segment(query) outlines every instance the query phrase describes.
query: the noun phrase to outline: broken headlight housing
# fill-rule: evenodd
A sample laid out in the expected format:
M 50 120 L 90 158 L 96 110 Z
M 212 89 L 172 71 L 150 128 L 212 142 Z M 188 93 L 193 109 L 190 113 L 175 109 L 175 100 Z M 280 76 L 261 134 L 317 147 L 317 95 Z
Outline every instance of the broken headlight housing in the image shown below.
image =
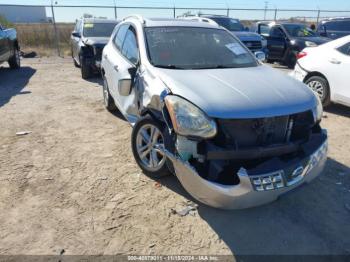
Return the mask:
M 184 136 L 191 136 L 205 138 L 211 138 L 215 136 L 217 132 L 217 127 L 215 121 L 209 118 L 204 112 L 194 105 L 186 100 L 182 98 L 177 96 L 170 95 L 165 97 L 165 103 L 167 107 L 174 129 L 177 134 Z

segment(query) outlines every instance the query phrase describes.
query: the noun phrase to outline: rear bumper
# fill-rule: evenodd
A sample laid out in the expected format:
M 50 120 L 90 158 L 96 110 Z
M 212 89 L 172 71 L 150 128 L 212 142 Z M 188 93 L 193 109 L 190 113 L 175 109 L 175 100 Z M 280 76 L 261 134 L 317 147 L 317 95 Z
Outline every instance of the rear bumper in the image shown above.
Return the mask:
M 306 77 L 308 73 L 308 72 L 303 69 L 302 68 L 299 64 L 298 62 L 295 67 L 294 71 L 292 71 L 289 75 L 294 78 L 300 81 L 300 82 L 304 82 L 304 80 Z
M 248 170 L 241 168 L 238 173 L 240 184 L 233 186 L 226 186 L 203 179 L 191 165 L 168 151 L 165 152 L 167 156 L 173 163 L 176 175 L 185 189 L 195 198 L 199 201 L 213 207 L 225 209 L 242 209 L 262 205 L 274 201 L 281 195 L 305 183 L 308 183 L 318 176 L 323 170 L 327 159 L 328 144 L 326 131 L 322 132 L 323 138 L 307 148 L 304 157 L 293 159 L 287 162 L 271 159 L 255 170 Z

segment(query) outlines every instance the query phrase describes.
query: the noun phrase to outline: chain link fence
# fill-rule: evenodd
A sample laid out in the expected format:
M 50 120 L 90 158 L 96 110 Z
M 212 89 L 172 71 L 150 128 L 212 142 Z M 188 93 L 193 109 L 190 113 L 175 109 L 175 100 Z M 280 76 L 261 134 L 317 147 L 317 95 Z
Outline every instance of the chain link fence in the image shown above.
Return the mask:
M 269 9 L 234 8 L 186 7 L 176 7 L 146 6 L 88 5 L 59 5 L 52 1 L 52 5 L 28 5 L 0 4 L 0 16 L 7 18 L 12 25 L 17 29 L 22 50 L 27 51 L 34 51 L 43 56 L 57 55 L 62 56 L 69 56 L 71 51 L 70 48 L 70 35 L 73 30 L 76 19 L 80 18 L 87 15 L 94 17 L 98 17 L 121 20 L 124 17 L 131 14 L 139 14 L 146 17 L 152 17 L 175 18 L 184 14 L 209 14 L 224 15 L 235 18 L 241 19 L 246 26 L 250 26 L 257 21 L 266 20 L 272 21 L 285 20 L 317 24 L 323 19 L 333 17 L 350 17 L 350 11 L 338 10 L 317 10 L 285 9 Z

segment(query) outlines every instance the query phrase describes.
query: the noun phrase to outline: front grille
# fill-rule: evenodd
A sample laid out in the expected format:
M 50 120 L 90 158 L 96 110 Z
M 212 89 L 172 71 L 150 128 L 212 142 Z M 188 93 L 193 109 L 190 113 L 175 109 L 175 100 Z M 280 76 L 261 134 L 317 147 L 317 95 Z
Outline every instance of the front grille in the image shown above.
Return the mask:
M 262 45 L 261 41 L 243 41 L 244 44 L 252 51 L 260 51 L 262 49 Z
M 218 134 L 215 138 L 215 144 L 219 146 L 241 149 L 256 147 L 263 147 L 297 141 L 304 139 L 307 139 L 310 134 L 311 129 L 314 124 L 312 111 L 288 116 L 252 119 L 218 119 Z

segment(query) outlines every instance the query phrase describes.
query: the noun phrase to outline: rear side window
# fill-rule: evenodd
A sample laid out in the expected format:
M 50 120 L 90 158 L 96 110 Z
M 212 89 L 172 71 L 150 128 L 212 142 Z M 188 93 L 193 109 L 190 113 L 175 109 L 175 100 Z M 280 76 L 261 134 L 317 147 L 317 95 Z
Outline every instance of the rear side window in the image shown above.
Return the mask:
M 350 56 L 350 43 L 348 43 L 338 48 L 337 50 L 345 55 Z
M 125 40 L 123 44 L 122 53 L 131 63 L 136 64 L 139 60 L 139 52 L 135 30 L 131 27 L 127 30 L 127 32 L 125 38 Z
M 324 25 L 326 29 L 326 30 L 333 31 L 350 31 L 350 21 L 332 21 L 325 24 Z
M 114 39 L 114 43 L 117 48 L 117 49 L 121 50 L 126 34 L 128 30 L 129 26 L 128 24 L 123 24 L 125 25 L 121 25 Z

